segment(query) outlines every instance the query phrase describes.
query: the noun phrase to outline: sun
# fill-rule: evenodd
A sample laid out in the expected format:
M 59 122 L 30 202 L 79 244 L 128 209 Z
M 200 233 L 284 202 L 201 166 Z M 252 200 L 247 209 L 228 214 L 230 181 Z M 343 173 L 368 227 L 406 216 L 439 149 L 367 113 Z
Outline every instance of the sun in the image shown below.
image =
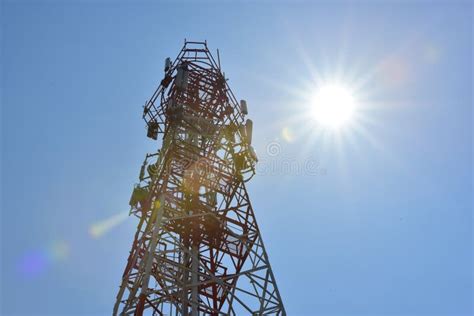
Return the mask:
M 333 129 L 338 129 L 348 124 L 353 116 L 355 109 L 355 101 L 350 89 L 342 85 L 336 84 L 328 84 L 320 87 L 315 94 L 312 101 L 312 114 L 314 119 L 323 126 Z

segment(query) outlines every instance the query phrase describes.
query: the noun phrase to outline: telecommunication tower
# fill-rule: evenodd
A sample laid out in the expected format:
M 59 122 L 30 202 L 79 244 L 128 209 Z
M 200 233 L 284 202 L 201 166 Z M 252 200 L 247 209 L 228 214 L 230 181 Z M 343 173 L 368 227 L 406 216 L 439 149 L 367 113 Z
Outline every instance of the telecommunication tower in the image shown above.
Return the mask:
M 143 117 L 147 126 L 147 136 L 155 140 L 162 134 L 162 148 L 155 153 L 147 154 L 139 175 L 140 182 L 135 186 L 130 200 L 131 212 L 140 219 L 113 310 L 114 315 L 285 315 L 285 311 L 255 218 L 245 184 L 255 173 L 256 155 L 252 145 L 252 121 L 244 118 L 248 113 L 246 101 L 237 102 L 220 67 L 219 54 L 217 63 L 208 49 L 206 42 L 191 42 L 187 40 L 175 60 L 165 59 L 164 78 L 144 108 Z

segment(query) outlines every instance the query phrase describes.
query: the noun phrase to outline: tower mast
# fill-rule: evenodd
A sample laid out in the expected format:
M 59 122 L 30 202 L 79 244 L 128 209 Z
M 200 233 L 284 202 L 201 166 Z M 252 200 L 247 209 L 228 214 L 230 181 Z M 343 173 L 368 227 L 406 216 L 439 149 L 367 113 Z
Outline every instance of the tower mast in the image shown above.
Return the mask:
M 252 145 L 252 120 L 246 119 L 247 105 L 245 101 L 238 102 L 229 87 L 223 73 L 204 42 L 186 42 L 174 62 L 166 59 L 164 79 L 144 107 L 143 117 L 147 125 L 147 136 L 155 140 L 162 134 L 162 148 L 155 153 L 147 154 L 139 175 L 140 182 L 135 186 L 130 200 L 131 212 L 140 219 L 113 310 L 113 315 L 286 315 L 285 311 L 255 218 L 245 184 L 255 173 L 256 155 Z

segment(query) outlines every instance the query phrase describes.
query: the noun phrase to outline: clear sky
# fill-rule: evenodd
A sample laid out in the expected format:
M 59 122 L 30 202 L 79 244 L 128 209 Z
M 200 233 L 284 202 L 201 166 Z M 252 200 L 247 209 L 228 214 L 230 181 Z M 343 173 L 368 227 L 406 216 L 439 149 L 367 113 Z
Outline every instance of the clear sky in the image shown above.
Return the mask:
M 338 2 L 334 4 L 311 2 L 177 2 L 81 1 L 3 1 L 1 7 L 1 119 L 2 146 L 1 151 L 1 315 L 110 315 L 138 220 L 123 216 L 144 155 L 161 145 L 146 138 L 141 108 L 163 77 L 163 59 L 176 56 L 185 39 L 206 40 L 213 51 L 219 47 L 224 71 L 237 98 L 246 98 L 254 125 L 254 143 L 261 162 L 258 175 L 247 186 L 288 315 L 472 315 L 473 279 L 472 121 L 473 13 L 470 2 Z M 323 83 L 335 81 L 350 86 L 357 102 L 356 113 L 349 124 L 337 131 L 324 129 L 310 116 L 311 96 Z

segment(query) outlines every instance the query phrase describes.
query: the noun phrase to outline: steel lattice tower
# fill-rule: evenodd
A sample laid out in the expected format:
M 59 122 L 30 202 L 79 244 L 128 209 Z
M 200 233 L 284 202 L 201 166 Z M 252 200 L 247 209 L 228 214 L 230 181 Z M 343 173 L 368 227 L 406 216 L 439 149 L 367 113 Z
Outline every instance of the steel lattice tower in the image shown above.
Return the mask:
M 147 125 L 149 137 L 155 139 L 162 133 L 162 149 L 152 154 L 147 154 L 140 172 L 140 182 L 135 187 L 130 201 L 131 212 L 140 219 L 112 314 L 129 315 L 286 315 L 249 198 L 245 184 L 255 173 L 256 155 L 251 145 L 252 121 L 245 118 L 247 107 L 245 100 L 238 103 L 228 85 L 220 67 L 209 51 L 206 42 L 186 42 L 174 62 L 168 58 L 165 63 L 165 75 L 158 88 L 144 107 L 143 117 Z

